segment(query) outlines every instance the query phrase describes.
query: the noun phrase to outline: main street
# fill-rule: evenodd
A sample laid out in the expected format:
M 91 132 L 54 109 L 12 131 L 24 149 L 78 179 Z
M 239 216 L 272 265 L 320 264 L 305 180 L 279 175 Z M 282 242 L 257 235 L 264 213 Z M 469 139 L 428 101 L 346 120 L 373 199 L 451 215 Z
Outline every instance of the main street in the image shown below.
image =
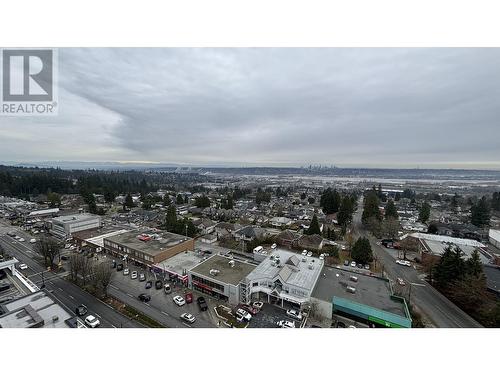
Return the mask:
M 378 244 L 376 239 L 365 230 L 362 224 L 361 219 L 363 208 L 363 198 L 361 198 L 358 208 L 353 218 L 353 226 L 356 237 L 364 236 L 369 239 L 374 253 L 378 260 L 384 267 L 384 271 L 393 281 L 399 277 L 407 282 L 414 285 L 411 289 L 411 303 L 415 304 L 433 323 L 436 327 L 447 328 L 473 328 L 482 326 L 439 292 L 427 282 L 421 278 L 416 270 L 412 267 L 403 266 L 396 263 L 394 257 L 390 255 L 384 247 Z
M 126 317 L 85 291 L 60 276 L 47 272 L 45 268 L 34 259 L 36 254 L 29 244 L 25 242 L 20 242 L 4 234 L 13 230 L 20 236 L 24 238 L 28 236 L 26 233 L 14 227 L 7 226 L 0 221 L 0 245 L 9 253 L 20 261 L 28 266 L 28 269 L 21 272 L 40 287 L 42 283 L 42 271 L 46 289 L 53 295 L 55 299 L 73 313 L 78 305 L 83 304 L 87 306 L 90 314 L 96 315 L 101 320 L 101 327 L 111 328 L 115 327 L 143 327 L 142 325 Z

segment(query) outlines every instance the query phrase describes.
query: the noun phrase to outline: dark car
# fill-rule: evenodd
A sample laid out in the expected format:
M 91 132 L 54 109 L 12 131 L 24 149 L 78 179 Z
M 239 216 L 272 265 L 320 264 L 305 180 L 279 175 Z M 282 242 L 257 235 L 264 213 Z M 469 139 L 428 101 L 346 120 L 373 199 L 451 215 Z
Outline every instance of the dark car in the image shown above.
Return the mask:
M 197 298 L 197 303 L 201 311 L 205 311 L 209 308 L 208 307 L 207 303 L 204 297 L 201 296 Z
M 118 264 L 116 268 L 117 272 L 122 271 L 124 267 L 123 264 Z
M 61 258 L 61 260 L 67 261 L 69 258 L 68 256 L 64 255 L 62 255 Z
M 116 268 L 117 266 L 115 261 L 113 261 L 112 265 L 111 263 L 111 268 Z
M 241 304 L 237 307 L 240 308 L 248 312 L 252 315 L 256 315 L 257 314 L 259 310 L 247 304 Z
M 157 280 L 155 283 L 155 288 L 158 290 L 163 288 L 163 282 L 161 280 Z
M 78 316 L 83 316 L 87 314 L 88 310 L 86 306 L 82 304 L 77 307 L 76 307 L 75 311 Z
M 347 260 L 344 261 L 344 266 L 349 266 L 349 261 Z
M 150 289 L 152 286 L 152 281 L 147 281 L 145 285 L 146 290 L 147 289 Z
M 147 294 L 143 293 L 138 296 L 139 300 L 143 302 L 149 302 L 151 300 L 151 296 Z

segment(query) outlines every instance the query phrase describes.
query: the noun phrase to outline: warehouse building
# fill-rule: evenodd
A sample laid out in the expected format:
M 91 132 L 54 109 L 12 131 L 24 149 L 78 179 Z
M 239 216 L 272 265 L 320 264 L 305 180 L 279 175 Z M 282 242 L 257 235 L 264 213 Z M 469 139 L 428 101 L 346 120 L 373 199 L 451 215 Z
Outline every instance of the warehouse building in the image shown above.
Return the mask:
M 84 214 L 80 214 L 61 216 L 56 217 L 47 221 L 49 224 L 49 232 L 55 236 L 62 238 L 66 238 L 71 236 L 75 233 L 82 231 L 93 229 L 100 228 L 101 224 L 101 216 L 85 213 Z
M 194 239 L 180 235 L 168 232 L 152 230 L 148 232 L 142 232 L 135 230 L 103 238 L 102 239 L 105 251 L 114 255 L 134 262 L 138 265 L 145 266 L 151 266 L 155 264 L 160 263 L 169 258 L 184 251 L 192 251 L 194 248 Z
M 325 318 L 335 320 L 342 317 L 362 323 L 368 326 L 410 328 L 412 320 L 405 299 L 394 295 L 389 280 L 382 278 L 349 271 L 338 268 L 324 267 L 311 298 L 311 313 L 317 318 L 321 319 Z
M 199 264 L 188 272 L 189 280 L 189 286 L 193 289 L 221 299 L 234 305 L 247 302 L 247 287 L 246 279 L 249 274 L 254 270 L 256 266 L 242 260 L 234 259 L 234 257 L 221 255 L 216 254 Z

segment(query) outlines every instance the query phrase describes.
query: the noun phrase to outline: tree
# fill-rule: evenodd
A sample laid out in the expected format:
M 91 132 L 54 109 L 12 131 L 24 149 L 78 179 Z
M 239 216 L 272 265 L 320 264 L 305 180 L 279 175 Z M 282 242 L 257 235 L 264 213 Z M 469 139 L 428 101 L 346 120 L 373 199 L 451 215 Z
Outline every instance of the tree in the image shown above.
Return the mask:
M 133 199 L 130 193 L 129 192 L 126 196 L 124 204 L 125 207 L 130 208 L 134 207 L 134 204 Z
M 351 254 L 352 259 L 358 263 L 365 264 L 369 263 L 373 261 L 373 255 L 370 242 L 369 242 L 368 238 L 364 237 L 359 237 L 356 241 L 352 249 Z
M 389 217 L 389 218 L 384 221 L 383 226 L 382 224 L 384 234 L 389 238 L 397 238 L 400 227 L 399 221 L 394 218 L 390 216 Z
M 430 215 L 431 207 L 427 202 L 424 202 L 420 208 L 419 211 L 418 221 L 419 221 L 422 223 L 426 223 L 429 219 Z
M 233 209 L 234 205 L 232 195 L 230 194 L 228 194 L 227 197 L 221 200 L 221 208 L 224 209 Z
M 438 287 L 445 289 L 453 282 L 464 276 L 466 265 L 465 267 L 465 262 L 462 257 L 462 251 L 458 246 L 448 245 L 445 249 L 439 261 L 433 271 L 433 278 Z
M 466 270 L 467 274 L 468 274 L 475 277 L 484 277 L 484 273 L 478 250 L 474 249 L 473 253 L 472 253 L 470 258 L 466 260 Z
M 303 192 L 300 197 L 301 200 L 305 200 L 307 196 L 305 192 Z
M 42 236 L 38 240 L 35 244 L 35 249 L 44 259 L 44 263 L 46 267 L 53 267 L 55 258 L 60 254 L 60 245 L 52 237 Z
M 348 195 L 344 195 L 341 202 L 339 210 L 337 216 L 337 220 L 338 224 L 344 228 L 348 226 L 352 221 L 352 219 L 354 211 L 354 206 L 352 197 Z
M 93 270 L 94 286 L 98 289 L 102 289 L 104 296 L 107 296 L 107 288 L 111 281 L 113 269 L 109 265 L 108 263 L 105 262 L 94 265 Z
M 180 194 L 179 193 L 176 197 L 176 203 L 177 205 L 181 205 L 183 204 L 188 202 L 185 202 L 183 196 Z
M 490 207 L 487 200 L 484 195 L 479 201 L 471 206 L 471 223 L 478 227 L 482 228 L 489 225 L 490 221 Z
M 210 207 L 210 200 L 207 196 L 203 195 L 198 197 L 195 199 L 195 205 L 199 208 L 203 208 Z
M 167 212 L 165 218 L 164 226 L 166 230 L 171 232 L 176 229 L 177 219 L 176 209 L 174 205 L 170 205 L 167 209 Z
M 266 202 L 269 203 L 271 199 L 271 195 L 269 192 L 265 192 L 260 188 L 258 188 L 256 195 L 256 202 L 259 206 L 262 202 Z
M 315 203 L 315 198 L 311 197 L 308 198 L 308 203 L 311 205 Z
M 364 201 L 364 205 L 362 217 L 362 222 L 366 225 L 371 217 L 378 221 L 381 221 L 382 219 L 379 208 L 379 199 L 375 190 L 373 190 L 367 193 Z
M 333 190 L 329 188 L 322 193 L 320 200 L 320 204 L 325 214 L 330 214 L 338 212 L 340 205 L 341 201 L 341 197 L 337 190 Z
M 49 207 L 53 208 L 55 207 L 59 207 L 61 204 L 61 199 L 59 194 L 53 192 L 49 192 L 47 195 L 47 199 L 49 203 Z
M 385 208 L 385 217 L 386 219 L 391 218 L 398 220 L 399 217 L 398 214 L 396 207 L 393 200 L 389 200 Z
M 307 234 L 311 235 L 313 234 L 317 234 L 321 235 L 321 232 L 317 216 L 315 215 L 313 215 L 311 222 L 307 231 Z
M 163 206 L 166 207 L 170 206 L 172 203 L 172 202 L 168 194 L 165 194 L 163 198 Z

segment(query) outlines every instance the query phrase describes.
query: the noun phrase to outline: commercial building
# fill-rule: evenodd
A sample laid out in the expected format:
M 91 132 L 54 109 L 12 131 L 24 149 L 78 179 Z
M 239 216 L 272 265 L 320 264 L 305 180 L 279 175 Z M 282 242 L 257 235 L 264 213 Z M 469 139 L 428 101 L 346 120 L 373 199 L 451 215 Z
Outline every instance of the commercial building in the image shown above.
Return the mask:
M 246 304 L 247 300 L 247 287 L 246 279 L 256 266 L 248 262 L 241 260 L 235 259 L 231 256 L 225 256 L 216 254 L 199 264 L 188 272 L 189 278 L 189 285 L 192 289 L 200 291 L 221 299 L 235 305 L 241 302 Z
M 500 230 L 494 229 L 489 229 L 489 243 L 493 245 L 495 247 L 500 250 Z
M 285 304 L 299 307 L 309 302 L 310 297 L 316 283 L 323 267 L 324 262 L 318 258 L 302 256 L 286 250 L 277 249 L 263 258 L 261 262 L 246 278 L 247 290 L 247 300 L 260 300 L 265 302 L 278 304 L 285 308 Z
M 44 291 L 38 291 L 16 299 L 4 304 L 0 305 L 0 328 L 61 328 L 76 327 L 78 324 L 76 317 L 68 312 L 53 299 L 49 294 Z
M 137 263 L 138 265 L 149 266 L 159 263 L 183 251 L 192 251 L 194 248 L 194 239 L 180 235 L 168 232 L 151 230 L 147 232 L 142 232 L 135 230 L 103 238 L 103 244 L 105 251 L 112 254 Z
M 50 233 L 56 236 L 61 238 L 65 238 L 71 236 L 75 233 L 82 231 L 98 228 L 101 226 L 101 216 L 85 213 L 84 214 L 80 214 L 61 216 L 48 220 Z
M 335 319 L 336 316 L 354 320 L 369 326 L 388 327 L 411 327 L 411 317 L 405 299 L 394 295 L 390 282 L 386 279 L 354 272 L 339 268 L 324 267 L 311 298 L 311 314 L 318 318 Z

